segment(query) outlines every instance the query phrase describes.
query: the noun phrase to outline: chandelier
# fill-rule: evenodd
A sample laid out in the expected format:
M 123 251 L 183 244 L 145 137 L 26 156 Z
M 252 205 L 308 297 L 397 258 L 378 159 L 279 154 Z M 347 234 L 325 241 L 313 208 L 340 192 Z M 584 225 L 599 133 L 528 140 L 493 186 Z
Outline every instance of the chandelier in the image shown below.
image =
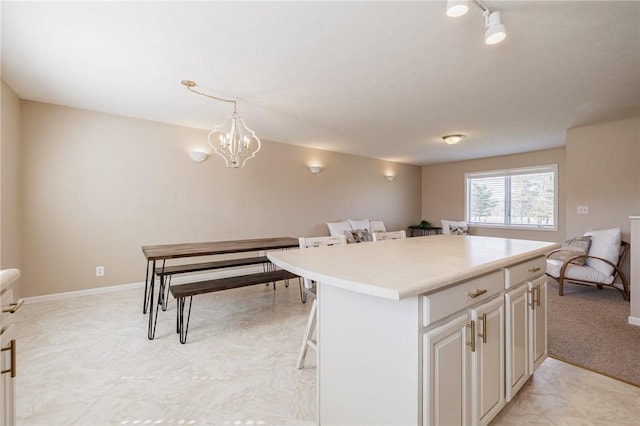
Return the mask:
M 213 148 L 214 153 L 222 157 L 229 168 L 242 168 L 248 159 L 253 158 L 261 148 L 261 141 L 252 130 L 247 127 L 244 121 L 237 113 L 237 99 L 230 100 L 210 95 L 199 91 L 195 89 L 196 83 L 189 80 L 183 80 L 181 83 L 191 92 L 219 101 L 233 103 L 233 112 L 231 117 L 227 117 L 223 123 L 214 127 L 208 135 L 208 143 Z

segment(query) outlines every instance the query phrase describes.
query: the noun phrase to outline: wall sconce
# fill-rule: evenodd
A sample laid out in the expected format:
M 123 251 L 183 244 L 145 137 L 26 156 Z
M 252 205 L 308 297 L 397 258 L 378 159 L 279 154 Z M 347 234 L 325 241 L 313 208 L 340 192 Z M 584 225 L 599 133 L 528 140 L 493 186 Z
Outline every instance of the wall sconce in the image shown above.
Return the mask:
M 395 179 L 395 175 L 391 174 L 386 174 L 384 175 L 385 179 L 389 182 L 391 182 Z
M 316 174 L 320 172 L 322 168 L 321 166 L 308 166 L 310 172 L 314 174 Z
M 193 150 L 194 151 L 189 151 L 188 154 L 192 161 L 196 162 L 197 163 L 201 163 L 205 161 L 208 157 L 210 155 L 206 152 Z

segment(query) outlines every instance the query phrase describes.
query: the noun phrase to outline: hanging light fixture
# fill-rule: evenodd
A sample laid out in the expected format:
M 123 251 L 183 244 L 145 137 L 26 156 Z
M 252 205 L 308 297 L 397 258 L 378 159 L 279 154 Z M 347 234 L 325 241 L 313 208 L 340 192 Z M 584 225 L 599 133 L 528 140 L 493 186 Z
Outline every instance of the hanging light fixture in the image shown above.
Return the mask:
M 483 14 L 485 25 L 485 43 L 491 45 L 496 44 L 502 41 L 506 38 L 506 32 L 505 27 L 501 22 L 500 12 L 491 12 L 483 2 L 477 0 L 473 0 L 473 3 L 481 9 Z M 468 1 L 464 0 L 447 0 L 447 15 L 451 17 L 458 17 L 464 15 L 468 10 Z
M 261 148 L 261 141 L 252 130 L 247 127 L 244 121 L 237 113 L 237 99 L 232 100 L 221 98 L 204 93 L 194 89 L 196 83 L 189 80 L 183 80 L 181 83 L 191 92 L 219 101 L 233 103 L 233 113 L 222 124 L 215 126 L 208 136 L 208 142 L 216 154 L 222 157 L 225 161 L 227 167 L 234 168 L 242 168 L 248 159 L 253 158 Z

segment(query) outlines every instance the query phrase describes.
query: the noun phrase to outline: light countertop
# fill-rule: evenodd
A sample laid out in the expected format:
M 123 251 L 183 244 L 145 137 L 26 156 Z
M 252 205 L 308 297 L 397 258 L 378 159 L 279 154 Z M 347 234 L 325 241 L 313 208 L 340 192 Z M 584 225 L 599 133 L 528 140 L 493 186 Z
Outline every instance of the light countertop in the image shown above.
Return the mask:
M 480 275 L 542 255 L 560 245 L 556 243 L 475 236 L 438 235 L 433 236 L 409 238 L 404 240 L 392 240 L 299 250 L 277 251 L 268 253 L 269 259 L 277 266 L 325 285 L 330 285 L 356 292 L 394 300 L 399 300 L 442 288 L 448 285 Z

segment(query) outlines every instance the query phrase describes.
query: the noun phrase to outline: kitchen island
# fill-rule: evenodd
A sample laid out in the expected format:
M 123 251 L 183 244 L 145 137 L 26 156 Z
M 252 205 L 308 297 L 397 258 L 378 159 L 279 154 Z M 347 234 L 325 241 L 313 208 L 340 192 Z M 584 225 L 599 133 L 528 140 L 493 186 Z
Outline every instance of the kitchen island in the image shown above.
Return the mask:
M 318 282 L 318 423 L 326 424 L 487 424 L 530 376 L 546 355 L 546 306 L 545 253 L 557 247 L 556 243 L 485 237 L 438 235 L 427 237 L 272 253 L 267 255 L 273 263 L 296 274 Z

